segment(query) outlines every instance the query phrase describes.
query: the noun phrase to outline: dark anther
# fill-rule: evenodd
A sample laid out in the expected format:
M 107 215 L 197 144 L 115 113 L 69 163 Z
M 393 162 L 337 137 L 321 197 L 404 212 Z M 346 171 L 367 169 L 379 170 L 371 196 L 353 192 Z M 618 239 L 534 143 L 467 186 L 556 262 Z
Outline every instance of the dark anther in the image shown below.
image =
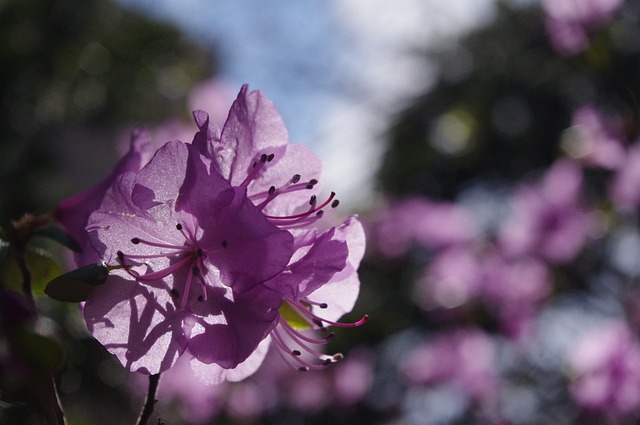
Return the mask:
M 271 186 L 268 191 L 268 193 L 270 196 L 274 194 L 276 190 L 275 186 Z
M 312 185 L 312 186 L 317 184 L 318 182 L 318 180 L 317 179 L 313 179 L 309 181 L 309 184 Z
M 268 154 L 267 161 L 270 162 L 274 159 L 275 156 L 272 152 L 269 156 Z
M 321 364 L 324 366 L 326 366 L 332 363 L 332 359 L 330 358 L 326 358 L 328 359 L 324 359 Z
M 176 225 L 176 229 L 180 231 L 181 230 L 183 229 L 182 225 L 179 223 L 177 224 Z
M 334 200 L 331 205 L 331 208 L 335 208 L 339 205 L 340 201 L 338 200 Z
M 305 366 L 302 366 L 297 369 L 302 372 L 306 372 L 309 371 L 309 368 Z
M 323 216 L 324 212 L 325 211 L 321 210 L 317 212 L 316 215 L 319 218 Z
M 136 237 L 137 238 L 132 238 L 131 241 L 133 244 L 138 244 L 140 243 L 140 239 Z
M 260 162 L 264 163 L 267 162 L 268 156 L 266 154 L 262 154 L 260 160 Z
M 313 321 L 317 326 L 321 328 L 323 327 L 323 323 L 319 320 L 315 319 L 313 319 Z
M 224 249 L 225 248 L 228 246 L 227 240 L 223 240 L 221 241 L 221 245 Z
M 316 195 L 312 195 L 310 198 L 309 203 L 311 205 L 315 205 L 316 203 Z
M 300 174 L 297 174 L 293 175 L 293 176 L 291 180 L 293 184 L 294 182 L 294 184 L 299 182 L 301 178 L 301 176 Z
M 298 350 L 294 349 L 293 351 L 292 349 L 292 355 L 297 356 L 301 356 L 301 352 Z
M 252 168 L 255 168 L 257 166 L 257 162 L 254 161 L 252 165 Z
M 203 302 L 204 301 L 204 297 L 201 295 L 199 295 L 197 299 L 199 302 Z
M 313 189 L 314 185 L 308 184 L 306 185 L 306 189 Z
M 318 305 L 320 307 L 318 308 L 324 309 L 328 308 L 328 304 L 326 303 L 322 303 Z
M 171 292 L 171 296 L 175 299 L 177 299 L 179 296 L 179 294 L 177 290 L 175 289 L 171 289 L 170 294 Z
M 204 251 L 200 248 L 197 248 L 195 252 L 196 254 L 196 256 L 201 257 L 204 255 Z
M 124 253 L 121 251 L 117 251 L 117 254 L 118 258 L 122 260 L 123 258 L 124 260 Z

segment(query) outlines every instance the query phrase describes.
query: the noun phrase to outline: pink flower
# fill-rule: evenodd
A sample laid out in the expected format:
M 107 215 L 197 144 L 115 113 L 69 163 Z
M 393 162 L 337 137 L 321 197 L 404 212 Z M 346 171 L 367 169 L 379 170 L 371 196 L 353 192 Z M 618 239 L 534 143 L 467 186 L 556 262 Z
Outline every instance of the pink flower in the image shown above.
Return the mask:
M 624 163 L 626 156 L 626 152 L 618 136 L 610 123 L 594 108 L 587 105 L 573 112 L 572 124 L 563 143 L 569 154 L 585 165 L 597 166 L 607 169 L 616 169 Z
M 545 263 L 533 257 L 506 258 L 498 252 L 490 252 L 485 257 L 482 264 L 482 297 L 487 308 L 498 317 L 502 330 L 511 337 L 520 338 L 524 336 L 531 325 L 541 304 L 551 293 L 552 285 L 550 273 Z
M 463 209 L 454 204 L 443 202 L 435 202 L 420 198 L 413 198 L 398 202 L 382 212 L 375 229 L 377 237 L 377 247 L 382 254 L 389 257 L 397 257 L 402 255 L 411 248 L 412 244 L 417 244 L 426 248 L 436 249 L 448 246 L 467 243 L 475 239 L 478 235 L 478 231 L 470 215 Z
M 626 160 L 617 171 L 611 184 L 611 198 L 619 209 L 632 211 L 640 206 L 640 190 L 638 190 L 640 183 L 640 143 L 637 142 L 630 147 L 627 153 Z
M 477 401 L 488 401 L 497 397 L 500 386 L 500 380 L 497 368 L 496 348 L 493 340 L 480 330 L 471 328 L 457 330 L 440 335 L 431 340 L 426 341 L 408 353 L 402 361 L 401 370 L 406 381 L 412 385 L 434 385 L 445 382 L 449 382 L 455 386 L 457 390 L 466 394 Z
M 617 417 L 640 411 L 640 345 L 627 326 L 621 322 L 613 322 L 589 332 L 579 340 L 572 351 L 569 360 L 573 378 L 570 388 L 571 394 L 578 404 L 590 411 L 598 412 Z
M 589 44 L 589 33 L 608 22 L 613 14 L 622 6 L 624 0 L 544 0 L 542 4 L 546 15 L 546 22 L 547 32 L 556 50 L 567 55 L 575 55 L 585 50 Z
M 566 160 L 558 160 L 547 172 L 542 182 L 536 186 L 521 186 L 513 196 L 512 213 L 500 231 L 499 243 L 506 253 L 515 256 L 536 254 L 551 262 L 563 263 L 572 260 L 579 252 L 586 242 L 592 224 L 587 213 L 580 204 L 580 196 L 582 185 L 582 176 L 580 168 L 573 162 Z
M 324 344 L 331 338 L 312 339 L 287 323 L 290 308 L 310 326 L 341 325 L 335 321 L 352 308 L 358 293 L 359 283 L 356 270 L 364 251 L 364 234 L 358 221 L 351 217 L 343 225 L 319 232 L 315 224 L 338 204 L 333 193 L 324 201 L 318 201 L 320 162 L 306 147 L 287 143 L 287 132 L 274 105 L 259 92 L 250 92 L 243 86 L 222 128 L 217 127 L 202 110 L 193 113 L 199 129 L 191 144 L 175 141 L 166 143 L 141 170 L 133 166 L 116 175 L 97 209 L 90 214 L 87 225 L 91 244 L 103 261 L 123 268 L 112 272 L 106 284 L 96 287 L 85 303 L 84 316 L 91 333 L 129 369 L 154 374 L 170 368 L 185 351 L 192 357 L 192 370 L 209 383 L 243 379 L 257 369 L 266 354 L 270 338 L 296 362 L 301 351 L 315 355 L 317 362 L 303 360 L 301 368 L 319 368 L 341 357 L 321 355 L 307 344 Z M 295 349 L 282 341 L 284 333 L 295 342 Z M 340 326 L 357 326 L 364 320 Z

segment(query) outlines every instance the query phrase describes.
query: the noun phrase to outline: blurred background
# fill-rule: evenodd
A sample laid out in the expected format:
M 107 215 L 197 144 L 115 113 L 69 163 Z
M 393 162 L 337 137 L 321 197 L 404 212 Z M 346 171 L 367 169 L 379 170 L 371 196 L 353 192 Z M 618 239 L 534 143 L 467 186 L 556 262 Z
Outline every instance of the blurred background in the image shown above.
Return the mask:
M 370 321 L 357 329 L 341 330 L 328 350 L 344 352 L 346 360 L 323 372 L 300 374 L 270 356 L 256 375 L 239 383 L 210 387 L 200 384 L 179 364 L 161 379 L 156 412 L 166 424 L 484 424 L 488 425 L 635 424 L 640 417 L 640 229 L 638 225 L 640 190 L 640 3 L 629 0 L 367 0 L 275 0 L 154 0 L 5 0 L 0 2 L 0 223 L 4 230 L 25 213 L 47 213 L 65 198 L 101 180 L 117 162 L 135 125 L 146 125 L 157 139 L 192 136 L 191 109 L 206 109 L 221 120 L 242 83 L 263 91 L 278 107 L 293 142 L 309 145 L 324 161 L 324 186 L 339 193 L 342 214 L 359 213 L 367 232 L 367 252 L 360 270 L 361 294 L 355 311 L 346 320 L 369 313 Z M 34 329 L 15 334 L 31 312 L 14 299 L 15 268 L 8 242 L 1 245 L 0 356 L 0 424 L 38 424 L 42 371 L 54 372 L 69 425 L 134 423 L 144 397 L 146 380 L 125 371 L 87 332 L 76 307 L 45 298 L 41 286 L 63 270 L 64 251 L 34 239 L 34 284 L 39 316 Z

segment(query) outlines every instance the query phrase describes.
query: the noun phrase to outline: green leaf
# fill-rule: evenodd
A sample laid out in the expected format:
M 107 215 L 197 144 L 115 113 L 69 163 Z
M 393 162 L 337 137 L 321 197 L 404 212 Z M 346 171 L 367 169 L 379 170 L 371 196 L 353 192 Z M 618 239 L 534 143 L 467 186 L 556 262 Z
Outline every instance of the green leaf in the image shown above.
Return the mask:
M 60 301 L 71 302 L 76 302 L 85 301 L 94 287 L 105 283 L 109 273 L 110 268 L 103 262 L 85 266 L 61 275 L 49 282 L 44 291 L 50 297 Z
M 70 235 L 62 229 L 56 226 L 48 226 L 37 230 L 38 231 L 34 232 L 34 236 L 41 236 L 52 240 L 59 243 L 75 252 L 80 253 L 82 249 L 76 240 Z
M 26 264 L 31 276 L 31 283 L 32 291 L 37 295 L 42 295 L 45 285 L 63 272 L 62 268 L 48 251 L 40 248 L 28 248 L 24 255 Z M 2 279 L 8 287 L 18 290 L 20 287 L 24 278 L 13 253 L 9 253 L 1 269 Z
M 44 291 L 45 285 L 53 279 L 63 273 L 63 269 L 48 251 L 38 248 L 29 248 L 25 255 L 26 264 L 31 274 L 31 279 L 32 291 L 37 295 L 42 295 Z
M 310 329 L 311 327 L 309 323 L 292 307 L 286 302 L 283 302 L 279 309 L 279 313 L 287 322 L 290 325 L 295 329 L 300 330 Z

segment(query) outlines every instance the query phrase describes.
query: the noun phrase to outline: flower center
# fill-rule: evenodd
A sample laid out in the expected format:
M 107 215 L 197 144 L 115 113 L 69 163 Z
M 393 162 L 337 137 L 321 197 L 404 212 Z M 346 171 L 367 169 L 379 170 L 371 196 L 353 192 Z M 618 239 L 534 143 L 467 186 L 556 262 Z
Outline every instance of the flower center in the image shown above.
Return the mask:
M 141 283 L 153 282 L 164 278 L 170 275 L 174 275 L 174 286 L 170 291 L 173 298 L 179 300 L 179 308 L 183 309 L 186 304 L 193 282 L 198 280 L 200 291 L 197 301 L 205 301 L 207 297 L 207 269 L 204 260 L 213 250 L 205 250 L 199 247 L 197 240 L 185 231 L 182 225 L 178 223 L 175 228 L 185 237 L 185 243 L 181 245 L 170 244 L 146 240 L 137 237 L 131 238 L 131 243 L 135 245 L 144 245 L 158 249 L 158 253 L 150 254 L 124 254 L 122 250 L 117 252 L 118 261 L 127 273 Z M 150 266 L 151 260 L 161 258 L 169 259 L 170 265 L 164 269 L 148 272 L 143 274 L 132 268 L 135 264 L 127 264 L 127 260 L 133 260 Z M 182 294 L 176 286 L 175 274 L 186 269 L 186 276 Z M 227 240 L 221 240 L 221 249 L 227 248 Z

